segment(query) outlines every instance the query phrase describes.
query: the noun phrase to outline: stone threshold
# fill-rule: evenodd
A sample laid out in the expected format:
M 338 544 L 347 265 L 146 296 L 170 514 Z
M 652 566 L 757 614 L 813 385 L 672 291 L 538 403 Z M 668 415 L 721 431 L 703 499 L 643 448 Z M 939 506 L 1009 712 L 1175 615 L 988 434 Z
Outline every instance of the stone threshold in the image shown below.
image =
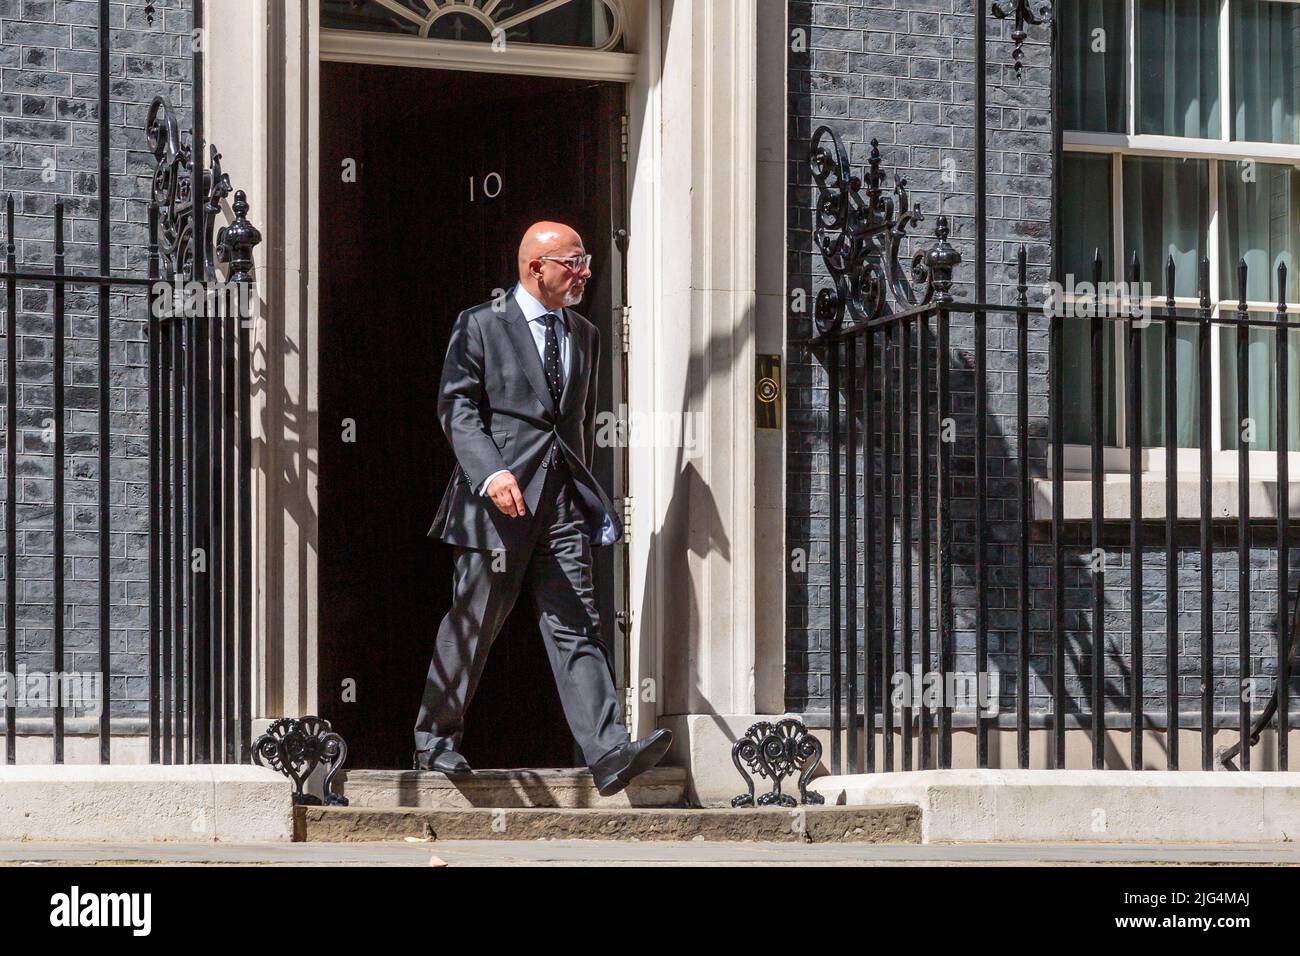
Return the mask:
M 596 789 L 590 770 L 583 768 L 488 770 L 453 776 L 428 771 L 355 769 L 341 774 L 338 789 L 353 807 L 382 808 L 465 809 L 476 808 L 587 808 L 678 807 L 684 805 L 687 777 L 685 768 L 658 766 L 638 776 L 624 791 L 611 797 L 601 797 Z
M 516 808 L 431 809 L 300 806 L 295 809 L 295 840 L 309 842 L 491 840 L 750 841 L 785 843 L 836 843 L 915 844 L 921 843 L 921 814 L 916 806 L 892 806 L 717 809 L 576 809 Z

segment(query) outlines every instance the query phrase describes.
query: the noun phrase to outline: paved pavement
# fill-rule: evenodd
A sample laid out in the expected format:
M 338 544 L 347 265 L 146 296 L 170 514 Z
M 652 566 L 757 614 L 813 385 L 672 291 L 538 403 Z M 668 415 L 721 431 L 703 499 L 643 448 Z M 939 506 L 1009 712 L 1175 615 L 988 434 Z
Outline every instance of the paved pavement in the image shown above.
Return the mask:
M 362 865 L 390 866 L 581 865 L 787 866 L 812 865 L 870 866 L 999 865 L 1197 864 L 1300 865 L 1300 846 L 1290 844 L 1244 845 L 1119 845 L 977 844 L 910 846 L 713 842 L 541 841 L 480 841 L 259 844 L 116 844 L 0 843 L 0 865 L 122 865 L 127 864 L 357 866 Z

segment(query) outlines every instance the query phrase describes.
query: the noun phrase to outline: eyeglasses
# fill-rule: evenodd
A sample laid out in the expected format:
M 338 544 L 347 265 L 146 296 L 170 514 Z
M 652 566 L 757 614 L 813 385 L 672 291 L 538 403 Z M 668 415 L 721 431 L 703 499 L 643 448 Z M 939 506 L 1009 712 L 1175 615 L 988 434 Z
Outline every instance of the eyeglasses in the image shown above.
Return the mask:
M 593 256 L 589 254 L 565 257 L 543 256 L 537 258 L 542 260 L 558 262 L 562 264 L 571 271 L 577 272 L 590 267 Z

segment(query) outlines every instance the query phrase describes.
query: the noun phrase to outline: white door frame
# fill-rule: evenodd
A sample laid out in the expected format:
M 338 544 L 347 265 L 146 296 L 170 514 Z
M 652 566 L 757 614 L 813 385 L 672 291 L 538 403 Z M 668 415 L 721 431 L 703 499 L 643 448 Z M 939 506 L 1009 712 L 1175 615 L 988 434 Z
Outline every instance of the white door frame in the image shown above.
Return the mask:
M 731 789 L 735 781 L 710 774 L 734 774 L 725 752 L 757 709 L 779 707 L 782 693 L 780 595 L 782 546 L 779 535 L 757 548 L 754 400 L 757 33 L 758 19 L 785 33 L 780 0 L 626 0 L 626 45 L 637 54 L 545 52 L 532 64 L 457 52 L 462 68 L 554 68 L 565 62 L 571 75 L 623 80 L 628 86 L 628 300 L 632 308 L 627 403 L 658 415 L 686 414 L 699 425 L 697 454 L 630 443 L 627 481 L 634 500 L 629 551 L 634 735 L 663 723 L 680 731 L 670 761 L 690 766 L 696 795 Z M 208 0 L 208 93 L 209 135 L 223 148 L 225 166 L 247 183 L 253 218 L 267 237 L 254 255 L 263 312 L 254 339 L 255 635 L 256 716 L 312 714 L 317 708 L 316 641 L 317 286 L 319 65 L 325 44 L 339 57 L 338 39 L 321 35 L 319 0 Z M 765 569 L 765 614 L 756 618 L 756 561 Z M 390 57 L 420 57 L 412 45 L 384 42 Z M 432 46 L 430 67 L 448 68 L 447 58 Z M 768 299 L 780 327 L 780 290 Z M 783 149 L 769 165 L 779 177 Z
M 655 241 L 658 206 L 654 185 L 659 182 L 659 76 L 655 59 L 632 52 L 597 51 L 570 47 L 531 47 L 518 43 L 496 50 L 488 44 L 470 44 L 408 36 L 319 29 L 318 62 L 340 62 L 488 73 L 537 75 L 622 83 L 627 86 L 628 138 L 627 194 L 629 234 L 633 236 L 624 264 L 628 274 L 628 299 L 634 311 L 633 327 L 654 320 L 654 291 L 659 283 Z M 658 641 L 647 647 L 643 641 L 643 619 L 636 597 L 644 593 L 650 523 L 643 519 L 641 533 L 631 528 L 627 570 L 622 584 L 629 597 L 627 680 L 630 688 L 641 687 L 643 670 L 660 672 Z M 656 49 L 659 42 L 659 2 L 648 0 L 629 0 L 625 6 L 624 35 L 630 48 Z M 634 695 L 629 730 L 635 737 L 654 728 L 659 709 L 654 700 L 644 701 Z M 643 474 L 650 470 L 651 462 L 630 448 L 624 475 L 624 493 L 636 498 L 638 463 Z M 633 370 L 629 369 L 625 406 L 633 407 Z M 310 145 L 312 169 L 319 169 L 316 139 Z M 315 660 L 317 634 L 312 632 L 308 654 Z M 611 640 L 620 640 L 614 622 L 607 622 Z

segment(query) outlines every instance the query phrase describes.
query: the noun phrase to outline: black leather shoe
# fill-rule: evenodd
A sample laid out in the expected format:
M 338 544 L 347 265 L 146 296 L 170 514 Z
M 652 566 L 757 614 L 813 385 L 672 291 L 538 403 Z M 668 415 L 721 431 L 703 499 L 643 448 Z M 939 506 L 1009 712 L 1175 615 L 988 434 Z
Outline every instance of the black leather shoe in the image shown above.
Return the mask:
M 440 772 L 448 774 L 462 774 L 471 773 L 472 769 L 463 756 L 455 751 L 443 751 L 433 755 L 430 751 L 417 751 L 414 756 L 413 763 L 413 769 Z
M 621 745 L 599 759 L 591 768 L 594 780 L 601 796 L 611 796 L 623 790 L 633 778 L 658 764 L 670 747 L 673 735 L 669 729 L 658 729 L 647 737 Z

